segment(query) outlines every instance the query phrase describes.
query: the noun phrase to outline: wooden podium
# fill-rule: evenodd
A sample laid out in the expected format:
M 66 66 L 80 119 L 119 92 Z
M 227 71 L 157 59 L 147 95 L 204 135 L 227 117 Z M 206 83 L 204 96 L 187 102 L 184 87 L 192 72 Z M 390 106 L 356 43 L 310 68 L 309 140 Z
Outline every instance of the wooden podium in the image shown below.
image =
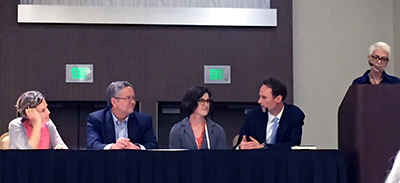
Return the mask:
M 339 108 L 338 115 L 338 131 L 339 149 L 344 155 L 347 166 L 347 170 L 349 183 L 354 183 L 383 182 L 394 160 L 392 159 L 400 148 L 400 85 L 365 85 L 352 85 L 347 92 Z

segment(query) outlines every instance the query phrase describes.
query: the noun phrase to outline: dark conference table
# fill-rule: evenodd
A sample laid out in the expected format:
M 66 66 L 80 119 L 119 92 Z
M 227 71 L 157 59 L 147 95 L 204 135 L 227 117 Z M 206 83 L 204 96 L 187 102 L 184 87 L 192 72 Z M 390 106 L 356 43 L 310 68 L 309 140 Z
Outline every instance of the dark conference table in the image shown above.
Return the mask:
M 284 183 L 346 183 L 347 179 L 344 161 L 340 152 L 336 150 L 253 150 L 247 151 L 225 150 L 172 151 L 130 151 L 126 150 L 118 151 L 63 150 L 2 150 L 0 154 L 0 183 L 26 183 L 30 182 L 35 183 L 59 183 L 63 182 L 70 183 L 86 183 L 90 182 L 97 183 L 119 183 L 138 182 L 149 183 L 153 182 L 190 183 L 204 183 L 214 182 L 218 183 L 253 182 Z

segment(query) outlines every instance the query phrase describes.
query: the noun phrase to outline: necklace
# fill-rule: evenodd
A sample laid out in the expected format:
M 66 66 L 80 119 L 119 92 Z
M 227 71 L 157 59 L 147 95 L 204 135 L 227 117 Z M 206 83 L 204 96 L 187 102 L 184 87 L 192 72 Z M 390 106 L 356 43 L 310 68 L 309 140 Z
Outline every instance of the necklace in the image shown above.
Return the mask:
M 379 80 L 377 82 L 375 79 L 371 74 L 372 73 L 367 74 L 369 75 L 370 81 L 374 81 L 370 83 L 375 84 L 379 84 L 382 80 L 383 76 L 381 75 Z

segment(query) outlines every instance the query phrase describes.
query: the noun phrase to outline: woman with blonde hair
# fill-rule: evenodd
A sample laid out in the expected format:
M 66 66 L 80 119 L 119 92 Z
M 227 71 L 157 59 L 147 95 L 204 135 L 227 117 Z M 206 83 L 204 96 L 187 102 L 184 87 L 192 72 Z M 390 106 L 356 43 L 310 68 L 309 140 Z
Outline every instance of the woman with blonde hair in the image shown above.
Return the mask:
M 13 119 L 9 124 L 9 148 L 12 149 L 69 149 L 63 141 L 58 132 L 55 125 L 49 117 L 50 111 L 48 110 L 46 101 L 43 95 L 38 91 L 27 91 L 20 96 L 17 101 L 15 106 L 17 113 L 17 118 Z

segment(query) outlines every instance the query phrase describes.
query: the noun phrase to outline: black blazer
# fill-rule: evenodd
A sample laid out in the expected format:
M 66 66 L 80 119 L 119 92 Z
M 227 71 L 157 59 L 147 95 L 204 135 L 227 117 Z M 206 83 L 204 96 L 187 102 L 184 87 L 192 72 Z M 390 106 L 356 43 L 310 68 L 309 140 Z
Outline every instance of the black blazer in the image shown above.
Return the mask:
M 101 150 L 108 144 L 116 142 L 114 124 L 111 112 L 111 108 L 107 108 L 90 113 L 87 118 L 86 140 L 87 144 L 87 149 L 97 150 Z M 152 117 L 149 115 L 143 113 L 139 113 L 134 111 L 129 116 L 127 127 L 128 129 L 128 137 L 132 143 L 139 144 L 143 145 L 146 149 L 152 149 L 157 148 L 156 138 L 155 137 L 152 126 Z
M 302 131 L 302 127 L 304 123 L 305 114 L 296 106 L 289 104 L 284 103 L 284 110 L 280 120 L 275 144 L 267 144 L 267 148 L 276 147 L 289 147 L 297 145 L 300 145 L 301 141 Z M 243 125 L 240 130 L 240 134 L 237 144 L 238 146 L 242 140 L 243 135 L 246 135 L 246 138 L 250 138 L 248 137 L 251 136 L 256 139 L 259 143 L 263 143 L 266 138 L 266 128 L 268 120 L 268 112 L 262 112 L 261 106 L 257 108 L 252 110 L 246 115 L 246 119 Z

